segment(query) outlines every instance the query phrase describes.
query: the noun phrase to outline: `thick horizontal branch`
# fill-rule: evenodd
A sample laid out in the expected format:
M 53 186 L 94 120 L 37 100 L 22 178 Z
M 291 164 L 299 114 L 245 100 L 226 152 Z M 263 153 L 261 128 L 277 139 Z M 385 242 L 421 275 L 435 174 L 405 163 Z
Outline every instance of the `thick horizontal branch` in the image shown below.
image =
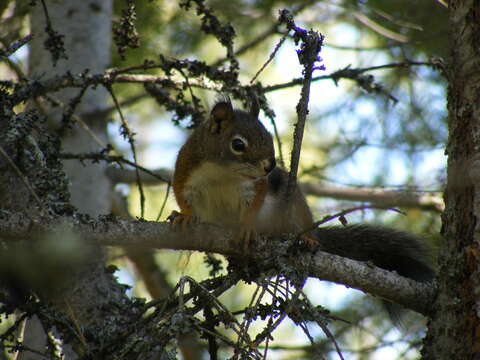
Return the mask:
M 292 269 L 309 276 L 345 285 L 397 303 L 405 307 L 427 315 L 435 290 L 434 284 L 419 283 L 371 265 L 319 251 L 312 253 L 307 251 L 293 255 L 289 251 L 279 259 L 275 252 L 276 246 L 271 246 L 273 239 L 261 237 L 253 249 L 245 253 L 241 251 L 231 232 L 218 226 L 209 224 L 200 224 L 185 230 L 174 228 L 170 224 L 159 222 L 119 220 L 115 219 L 83 220 L 66 217 L 60 218 L 44 218 L 32 219 L 18 213 L 16 214 L 1 214 L 0 219 L 0 237 L 7 242 L 14 242 L 20 239 L 32 239 L 46 238 L 41 234 L 60 232 L 64 234 L 70 232 L 85 240 L 94 242 L 104 246 L 124 246 L 145 247 L 161 249 L 192 250 L 218 253 L 223 255 L 238 256 L 244 259 L 248 257 L 257 264 L 268 262 L 271 268 L 281 271 L 278 264 L 282 264 L 284 270 L 286 264 L 290 265 Z
M 394 302 L 401 305 L 406 308 L 413 310 L 425 315 L 428 315 L 430 307 L 434 297 L 435 291 L 435 285 L 432 283 L 425 283 L 419 282 L 400 276 L 395 273 L 379 268 L 368 263 L 358 261 L 319 251 L 312 256 L 297 257 L 292 257 L 291 261 L 295 268 L 301 271 L 305 271 L 312 277 L 322 280 L 330 281 L 363 291 L 377 297 Z

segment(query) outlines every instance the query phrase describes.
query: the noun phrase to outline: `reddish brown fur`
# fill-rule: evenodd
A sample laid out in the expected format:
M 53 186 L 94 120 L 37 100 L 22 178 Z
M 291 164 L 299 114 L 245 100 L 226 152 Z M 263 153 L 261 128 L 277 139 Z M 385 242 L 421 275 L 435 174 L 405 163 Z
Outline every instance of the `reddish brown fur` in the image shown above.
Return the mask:
M 183 146 L 179 153 L 175 166 L 175 170 L 173 180 L 173 188 L 176 199 L 181 211 L 182 215 L 187 216 L 192 216 L 192 207 L 186 200 L 183 193 L 184 188 L 187 181 L 194 169 L 199 166 L 200 163 L 198 162 L 191 146 Z

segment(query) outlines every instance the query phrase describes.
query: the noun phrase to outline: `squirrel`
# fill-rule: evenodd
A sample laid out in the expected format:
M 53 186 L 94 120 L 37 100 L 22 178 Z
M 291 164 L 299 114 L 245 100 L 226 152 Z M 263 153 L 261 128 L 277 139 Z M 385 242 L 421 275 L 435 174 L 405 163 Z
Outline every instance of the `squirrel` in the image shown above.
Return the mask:
M 286 182 L 288 175 L 286 171 L 276 166 L 274 148 L 272 136 L 258 119 L 259 108 L 255 100 L 249 112 L 234 109 L 229 99 L 215 103 L 208 120 L 197 127 L 180 150 L 176 161 L 173 178 L 173 190 L 181 212 L 175 212 L 169 217 L 174 224 L 186 225 L 200 221 L 220 224 L 236 230 L 239 239 L 243 241 L 246 249 L 257 233 L 275 235 L 283 233 L 296 233 L 313 227 L 313 218 L 302 192 L 297 188 L 293 197 L 291 215 L 287 219 L 283 194 L 286 189 Z
M 233 109 L 231 102 L 227 99 L 218 102 L 213 106 L 208 120 L 197 127 L 180 150 L 176 161 L 173 179 L 173 190 L 181 212 L 173 212 L 170 219 L 174 224 L 183 226 L 200 221 L 220 224 L 234 229 L 247 248 L 256 233 L 275 235 L 285 233 L 302 233 L 313 228 L 313 217 L 302 192 L 297 185 L 288 205 L 285 195 L 288 181 L 288 173 L 276 165 L 272 136 L 258 119 L 259 105 L 255 100 L 248 111 Z M 360 261 L 367 261 L 379 267 L 418 281 L 427 282 L 434 278 L 435 272 L 428 264 L 428 249 L 414 235 L 380 226 L 364 225 L 350 225 L 346 226 L 320 227 L 309 232 L 309 243 L 313 238 L 319 250 Z

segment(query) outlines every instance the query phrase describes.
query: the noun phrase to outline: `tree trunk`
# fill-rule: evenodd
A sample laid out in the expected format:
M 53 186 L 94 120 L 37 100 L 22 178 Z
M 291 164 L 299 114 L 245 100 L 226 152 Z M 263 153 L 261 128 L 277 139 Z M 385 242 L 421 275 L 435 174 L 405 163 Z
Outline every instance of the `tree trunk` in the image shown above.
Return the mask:
M 69 72 L 73 74 L 83 72 L 87 69 L 91 72 L 102 72 L 110 62 L 112 4 L 111 0 L 94 0 L 86 2 L 73 0 L 66 1 L 47 1 L 46 5 L 52 29 L 64 36 L 65 53 L 69 59 L 60 59 L 54 67 L 50 52 L 45 49 L 46 33 L 46 15 L 39 1 L 31 13 L 31 30 L 34 35 L 29 54 L 29 77 L 34 78 L 42 77 L 47 78 Z M 46 298 L 56 304 L 57 310 L 62 311 L 81 328 L 100 333 L 108 321 L 116 321 L 119 325 L 131 315 L 123 309 L 105 315 L 104 311 L 113 303 L 126 305 L 129 301 L 124 294 L 124 290 L 105 269 L 101 249 L 97 247 L 89 250 L 91 254 L 88 265 L 78 269 L 60 298 Z M 94 216 L 110 213 L 110 184 L 105 174 L 105 164 L 96 164 L 86 163 L 82 166 L 76 161 L 65 161 L 64 168 L 70 182 L 69 187 L 72 203 L 80 212 Z M 61 146 L 64 151 L 78 153 L 99 151 L 106 145 L 106 121 L 91 122 L 87 119 L 83 119 L 91 131 L 86 131 L 75 121 L 72 128 L 67 130 Z M 62 125 L 62 114 L 68 113 L 71 100 L 78 94 L 78 89 L 65 89 L 51 95 L 55 102 L 59 102 L 64 105 L 46 109 L 49 123 L 57 128 Z M 88 88 L 74 114 L 90 113 L 107 105 L 108 92 L 100 86 L 95 89 Z M 85 339 L 80 338 L 73 342 L 77 354 L 85 354 L 96 348 Z M 37 326 L 27 326 L 25 339 L 45 338 Z M 32 354 L 26 354 L 27 358 L 32 359 Z M 36 334 L 29 333 L 36 328 Z
M 446 207 L 443 217 L 443 233 L 445 245 L 440 257 L 439 288 L 438 296 L 434 304 L 423 353 L 425 359 L 480 359 L 480 186 L 480 159 L 478 155 L 480 147 L 480 2 L 473 0 L 453 0 L 449 3 L 451 39 L 451 58 L 447 72 L 449 77 L 448 100 L 449 124 L 449 141 L 447 146 L 448 162 L 448 176 L 445 197 Z
M 65 48 L 68 59 L 60 59 L 54 67 L 50 53 L 45 49 L 44 44 L 47 39 L 45 16 L 39 2 L 33 10 L 31 16 L 31 29 L 35 37 L 31 44 L 29 62 L 29 76 L 33 78 L 63 75 L 69 71 L 73 74 L 81 73 L 87 70 L 91 73 L 102 73 L 110 63 L 112 4 L 111 0 L 79 1 L 69 0 L 67 1 L 50 1 L 46 3 L 51 24 L 54 30 L 64 36 Z M 95 163 L 87 162 L 80 166 L 78 160 L 65 160 L 64 169 L 70 180 L 70 191 L 72 204 L 81 212 L 94 216 L 110 213 L 111 206 L 110 193 L 111 185 L 105 173 L 106 162 Z M 106 127 L 107 119 L 91 121 L 82 117 L 91 130 L 94 136 L 75 122 L 72 130 L 68 130 L 61 144 L 64 151 L 78 153 L 98 152 L 107 145 Z M 105 108 L 107 104 L 108 94 L 105 88 L 100 86 L 95 89 L 89 88 L 83 96 L 81 102 L 76 109 L 75 114 L 92 113 L 96 110 Z M 53 97 L 68 106 L 70 100 L 75 98 L 80 90 L 72 88 L 53 93 Z M 61 127 L 61 117 L 67 110 L 61 107 L 51 108 L 48 115 L 57 125 Z

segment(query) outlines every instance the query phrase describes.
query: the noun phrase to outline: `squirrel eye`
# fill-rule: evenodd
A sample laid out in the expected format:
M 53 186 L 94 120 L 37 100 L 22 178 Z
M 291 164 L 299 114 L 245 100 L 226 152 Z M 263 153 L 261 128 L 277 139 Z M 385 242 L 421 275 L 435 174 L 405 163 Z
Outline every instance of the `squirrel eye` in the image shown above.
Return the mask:
M 243 154 L 246 150 L 246 148 L 248 144 L 247 140 L 239 136 L 235 136 L 232 140 L 230 146 L 232 152 L 237 155 Z

